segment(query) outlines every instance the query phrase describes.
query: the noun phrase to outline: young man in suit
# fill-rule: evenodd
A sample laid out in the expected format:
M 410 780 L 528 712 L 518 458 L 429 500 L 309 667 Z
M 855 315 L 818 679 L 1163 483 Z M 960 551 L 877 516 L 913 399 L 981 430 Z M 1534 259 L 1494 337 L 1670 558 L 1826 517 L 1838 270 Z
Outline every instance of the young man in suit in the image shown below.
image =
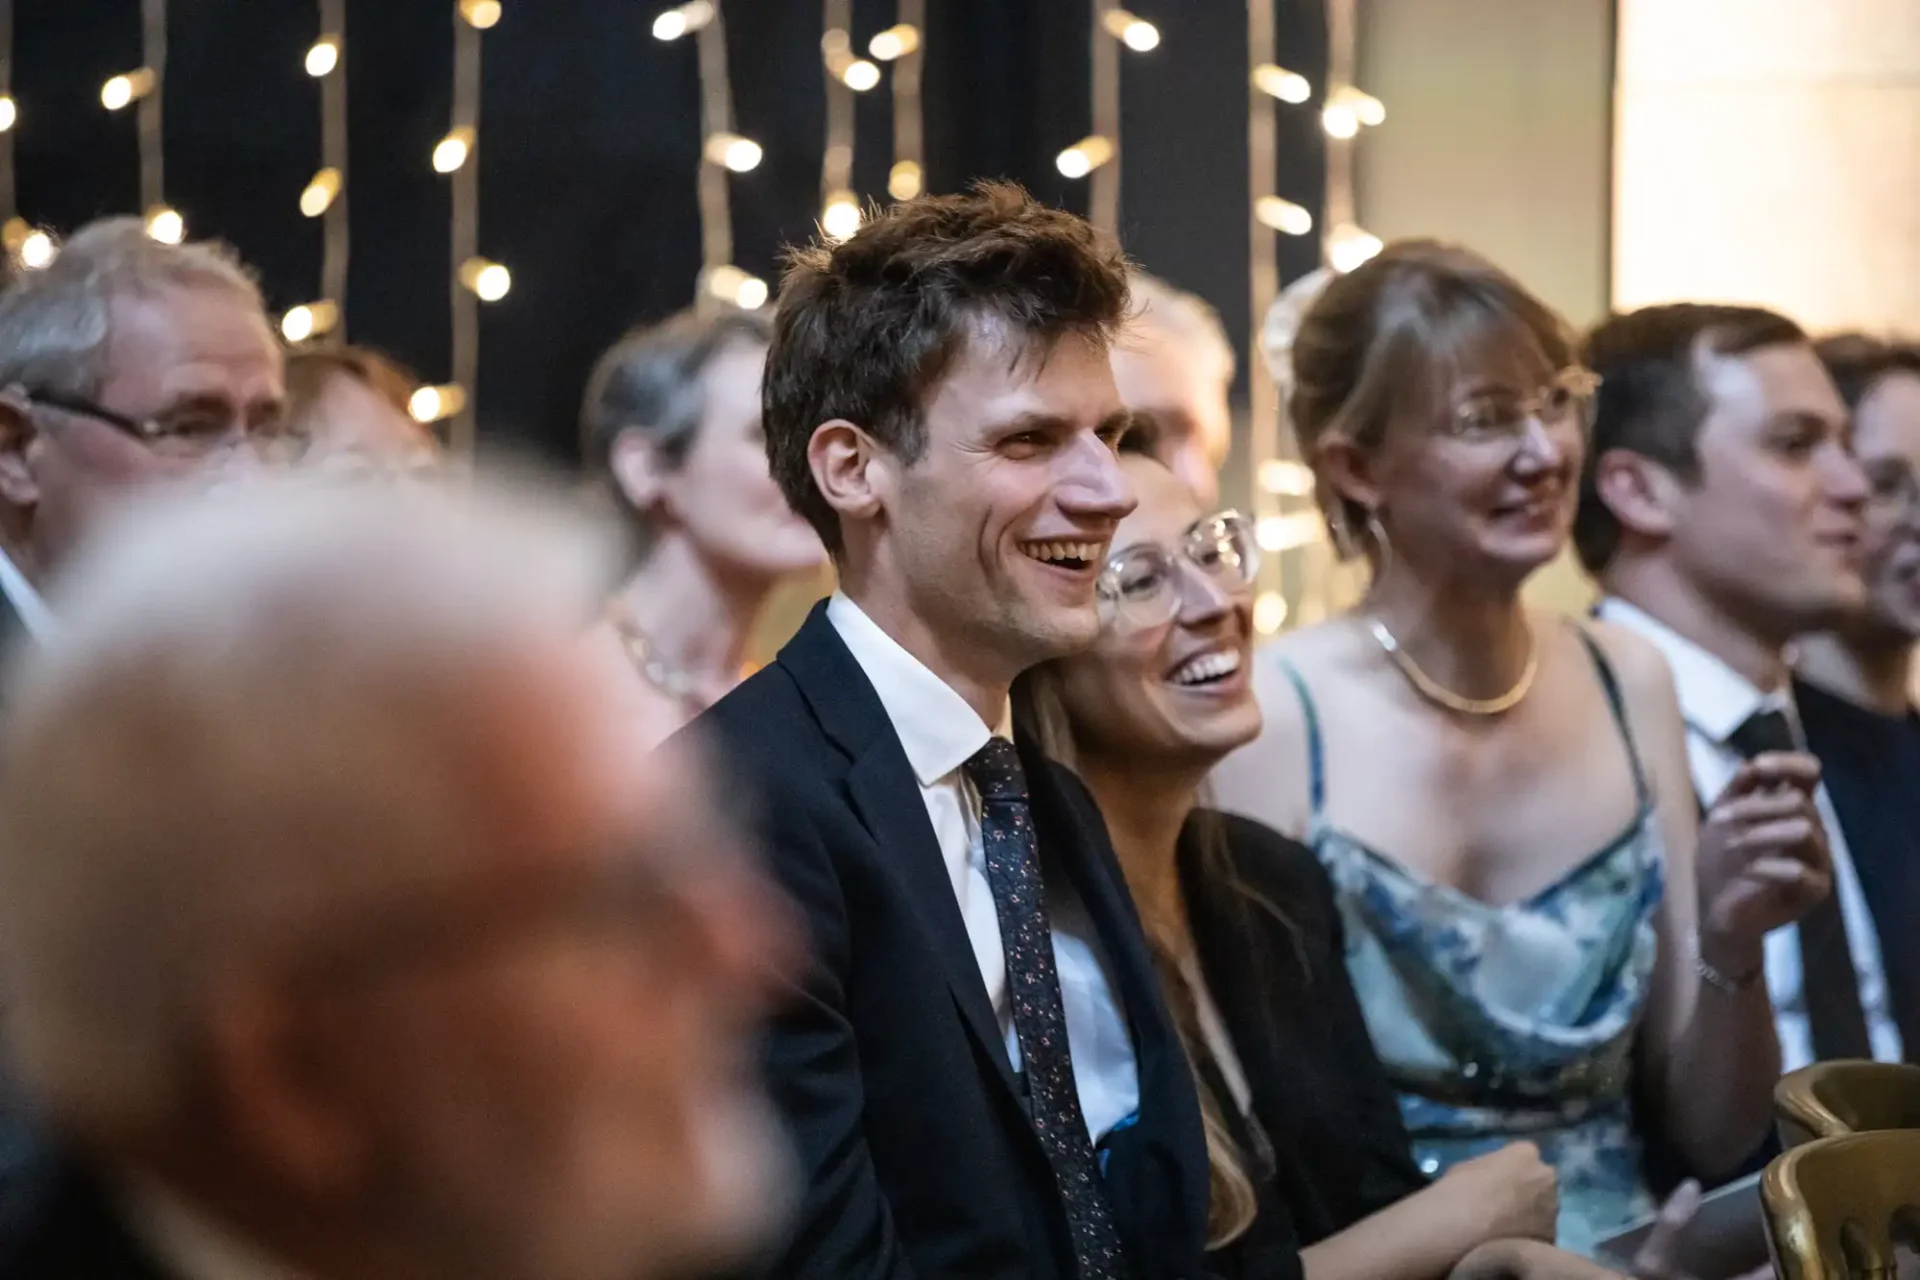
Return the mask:
M 1601 379 L 1574 536 L 1581 558 L 1606 593 L 1598 616 L 1641 632 L 1662 649 L 1674 671 L 1697 797 L 1703 809 L 1701 860 L 1732 844 L 1820 842 L 1830 851 L 1835 891 L 1796 925 L 1772 932 L 1759 954 L 1696 957 L 1728 986 L 1765 982 L 1773 1001 L 1784 1069 L 1834 1057 L 1900 1060 L 1920 1028 L 1905 1025 L 1891 1002 L 1880 938 L 1883 927 L 1906 928 L 1906 916 L 1882 919 L 1866 895 L 1807 741 L 1793 694 L 1787 651 L 1794 638 L 1830 627 L 1865 605 L 1859 558 L 1869 484 L 1850 448 L 1848 410 L 1804 333 L 1787 317 L 1750 307 L 1671 304 L 1611 317 L 1588 335 L 1585 358 Z
M 1109 340 L 1128 309 L 1126 265 L 1117 247 L 1078 218 L 1040 206 L 1015 187 L 985 184 L 969 194 L 911 200 L 880 214 L 843 243 L 797 254 L 784 281 L 763 395 L 770 469 L 792 505 L 812 522 L 835 560 L 841 586 L 772 663 L 694 723 L 721 761 L 749 783 L 766 852 L 809 922 L 813 964 L 772 1039 L 770 1085 L 797 1139 L 806 1177 L 801 1214 L 778 1277 L 1141 1280 L 1198 1274 L 1208 1196 L 1205 1145 L 1191 1077 L 1100 817 L 1078 781 L 1008 734 L 1010 684 L 1026 667 L 1090 645 L 1101 624 L 1096 590 L 1115 527 L 1134 505 L 1113 450 L 1129 421 L 1109 367 Z

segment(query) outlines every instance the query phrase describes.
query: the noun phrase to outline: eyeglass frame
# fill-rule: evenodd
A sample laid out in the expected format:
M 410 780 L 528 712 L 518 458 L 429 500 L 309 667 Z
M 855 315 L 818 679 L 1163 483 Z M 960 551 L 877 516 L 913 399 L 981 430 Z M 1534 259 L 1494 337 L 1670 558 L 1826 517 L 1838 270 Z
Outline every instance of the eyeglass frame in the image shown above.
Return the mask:
M 1210 583 L 1223 585 L 1230 594 L 1238 595 L 1251 588 L 1257 579 L 1262 556 L 1253 522 L 1235 508 L 1226 508 L 1195 521 L 1180 535 L 1178 552 L 1170 554 L 1164 543 L 1137 543 L 1110 553 L 1095 582 L 1096 603 L 1101 607 L 1103 628 L 1116 629 L 1123 620 L 1130 631 L 1164 624 L 1178 617 L 1185 596 L 1178 582 L 1166 594 L 1170 605 L 1163 617 L 1147 620 L 1126 617 L 1116 580 L 1127 556 L 1143 549 L 1150 549 L 1168 558 L 1169 568 L 1178 568 L 1182 560 Z M 1209 525 L 1219 525 L 1239 532 L 1244 538 L 1246 550 L 1241 559 L 1243 570 L 1238 583 L 1224 583 L 1194 557 L 1192 547 L 1198 535 Z
M 155 418 L 137 419 L 106 407 L 88 398 L 16 385 L 15 389 L 27 404 L 98 421 L 135 440 L 159 454 L 165 441 L 190 441 L 197 438 L 190 433 L 172 430 Z M 208 458 L 234 452 L 243 447 L 258 447 L 263 440 L 291 440 L 274 429 L 256 428 L 241 424 L 236 432 L 236 421 L 230 420 L 223 435 L 201 453 L 175 456 Z
M 1536 424 L 1549 430 L 1577 421 L 1583 435 L 1590 432 L 1594 420 L 1596 396 L 1603 380 L 1597 373 L 1578 365 L 1570 365 L 1555 372 L 1551 380 L 1531 394 L 1519 398 L 1514 406 L 1519 412 L 1511 428 L 1478 434 L 1464 422 L 1473 398 L 1449 404 L 1445 425 L 1438 433 L 1445 439 L 1473 444 L 1500 442 L 1517 444 L 1525 440 L 1527 425 Z M 1563 418 L 1547 416 L 1546 409 L 1550 397 L 1563 392 L 1570 396 L 1568 415 Z

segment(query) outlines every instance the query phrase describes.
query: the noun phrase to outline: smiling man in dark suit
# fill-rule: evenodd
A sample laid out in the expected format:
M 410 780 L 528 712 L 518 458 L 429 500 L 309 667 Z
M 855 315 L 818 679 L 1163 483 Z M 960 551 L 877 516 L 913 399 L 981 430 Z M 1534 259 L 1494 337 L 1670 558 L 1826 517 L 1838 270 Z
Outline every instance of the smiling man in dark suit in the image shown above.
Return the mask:
M 966 195 L 911 200 L 877 216 L 848 241 L 796 254 L 783 286 L 763 397 L 771 472 L 835 557 L 841 587 L 776 659 L 695 723 L 722 761 L 748 783 L 773 867 L 807 916 L 815 962 L 772 1039 L 771 1087 L 795 1134 L 807 1175 L 802 1215 L 776 1276 L 1143 1279 L 1198 1275 L 1208 1195 L 1204 1138 L 1190 1077 L 1101 820 L 1079 782 L 1007 733 L 1009 685 L 1027 666 L 1086 647 L 1098 633 L 1096 587 L 1116 525 L 1134 506 L 1112 448 L 1128 421 L 1108 365 L 1108 340 L 1129 306 L 1124 258 L 1081 219 L 1038 205 L 1015 187 L 987 184 Z

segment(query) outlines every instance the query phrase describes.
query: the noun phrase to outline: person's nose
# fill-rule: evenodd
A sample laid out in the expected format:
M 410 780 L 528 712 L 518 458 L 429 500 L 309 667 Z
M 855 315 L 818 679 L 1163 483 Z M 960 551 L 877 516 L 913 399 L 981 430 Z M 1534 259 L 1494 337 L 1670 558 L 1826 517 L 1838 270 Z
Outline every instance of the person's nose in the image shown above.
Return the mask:
M 1081 434 L 1066 452 L 1063 461 L 1064 473 L 1056 494 L 1061 509 L 1071 516 L 1117 523 L 1135 510 L 1137 499 L 1119 464 L 1112 447 L 1093 432 Z
M 1823 477 L 1828 501 L 1856 515 L 1862 514 L 1871 492 L 1871 482 L 1851 449 L 1835 441 L 1825 451 Z
M 1183 626 L 1192 629 L 1203 629 L 1229 614 L 1233 607 L 1235 597 L 1225 584 L 1206 572 L 1198 565 L 1183 557 L 1180 561 L 1177 588 L 1180 594 L 1180 607 L 1175 619 Z
M 1539 412 L 1530 412 L 1523 421 L 1516 443 L 1513 464 L 1522 475 L 1538 475 L 1558 468 L 1563 465 L 1566 455 L 1566 444 L 1558 432 L 1543 420 Z

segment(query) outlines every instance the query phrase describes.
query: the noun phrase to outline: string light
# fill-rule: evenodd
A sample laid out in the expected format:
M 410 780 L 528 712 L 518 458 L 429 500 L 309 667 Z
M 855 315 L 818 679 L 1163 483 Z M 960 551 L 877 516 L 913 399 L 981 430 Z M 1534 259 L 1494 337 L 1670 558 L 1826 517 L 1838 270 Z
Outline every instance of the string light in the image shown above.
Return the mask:
M 1335 139 L 1349 140 L 1358 135 L 1360 124 L 1358 117 L 1350 107 L 1341 103 L 1330 102 L 1322 110 L 1322 126 L 1327 134 Z
M 877 86 L 881 78 L 880 68 L 873 62 L 856 58 L 847 62 L 838 72 L 840 78 L 848 87 L 856 92 L 866 92 Z
M 104 83 L 101 93 L 101 101 L 107 110 L 117 112 L 152 93 L 157 83 L 157 75 L 152 68 L 143 67 L 135 71 L 113 76 Z
M 1148 52 L 1157 47 L 1161 40 L 1160 32 L 1154 24 L 1138 17 L 1123 9 L 1110 9 L 1102 16 L 1102 22 L 1106 30 L 1130 49 L 1137 52 Z
M 17 121 L 17 105 L 11 95 L 0 94 L 0 132 L 5 132 L 13 129 Z
M 916 161 L 902 160 L 892 166 L 889 173 L 888 187 L 889 193 L 895 200 L 910 200 L 921 194 L 924 186 L 924 179 L 921 167 Z
M 760 164 L 763 157 L 763 150 L 759 144 L 739 135 L 729 132 L 716 132 L 708 138 L 704 148 L 705 157 L 712 162 L 736 173 L 750 172 Z
M 1352 223 L 1337 225 L 1330 235 L 1327 247 L 1328 261 L 1335 270 L 1344 273 L 1354 270 L 1379 253 L 1384 245 L 1380 239 Z
M 1386 116 L 1385 106 L 1379 99 L 1350 85 L 1343 85 L 1335 88 L 1329 98 L 1330 102 L 1338 104 L 1352 115 L 1359 124 L 1368 127 L 1376 127 L 1384 123 Z
M 1059 153 L 1056 159 L 1056 167 L 1062 175 L 1071 179 L 1083 178 L 1112 159 L 1114 151 L 1112 142 L 1103 136 L 1090 136 Z
M 1324 534 L 1324 521 L 1316 509 L 1297 512 L 1262 516 L 1255 521 L 1255 540 L 1264 551 L 1277 553 L 1312 544 Z
M 342 175 L 338 169 L 329 167 L 317 172 L 303 192 L 300 201 L 300 208 L 303 215 L 309 218 L 318 218 L 328 210 L 341 189 Z
M 699 31 L 713 22 L 717 10 L 711 0 L 688 0 L 688 2 L 657 15 L 652 24 L 652 33 L 655 38 L 664 42 L 674 41 L 691 32 Z
M 766 282 L 729 263 L 706 271 L 705 292 L 713 298 L 746 310 L 756 310 L 767 302 L 769 291 Z
M 884 62 L 891 62 L 919 50 L 920 34 L 917 28 L 906 23 L 901 23 L 875 35 L 869 43 L 869 53 L 874 59 Z
M 832 193 L 825 205 L 821 220 L 822 230 L 827 237 L 835 241 L 844 241 L 857 232 L 863 219 L 860 203 L 854 193 L 844 189 Z
M 508 268 L 500 264 L 475 255 L 462 263 L 458 273 L 461 285 L 485 302 L 495 302 L 505 298 L 512 286 L 512 277 Z
M 472 27 L 479 30 L 487 30 L 498 24 L 502 17 L 503 7 L 500 0 L 460 0 L 459 9 L 462 18 Z
M 1305 76 L 1267 62 L 1256 67 L 1251 74 L 1252 84 L 1262 92 L 1283 102 L 1293 105 L 1306 103 L 1312 95 L 1312 86 Z
M 340 43 L 335 37 L 327 36 L 315 42 L 308 51 L 304 62 L 306 73 L 311 77 L 317 79 L 330 75 L 338 68 L 340 60 Z
M 1290 612 L 1286 598 L 1278 592 L 1265 592 L 1256 598 L 1253 621 L 1256 629 L 1262 635 L 1276 634 L 1285 624 Z
M 177 211 L 167 205 L 159 205 L 149 210 L 146 216 L 145 227 L 147 235 L 157 242 L 169 245 L 179 245 L 185 240 L 185 226 L 183 216 Z
M 1311 232 L 1314 222 L 1311 212 L 1303 206 L 1276 196 L 1260 196 L 1255 205 L 1255 215 L 1263 224 L 1289 235 L 1302 236 Z
M 416 390 L 409 399 L 409 414 L 416 422 L 425 425 L 445 420 L 463 412 L 468 400 L 466 391 L 459 385 L 448 384 L 435 386 L 424 386 Z
M 326 300 L 292 307 L 282 317 L 281 332 L 288 343 L 297 344 L 332 331 L 338 323 L 339 311 L 335 303 Z
M 455 173 L 466 164 L 475 143 L 475 132 L 471 127 L 461 126 L 453 129 L 436 145 L 432 157 L 432 163 L 435 170 L 443 174 Z
M 16 216 L 8 219 L 0 231 L 0 242 L 20 267 L 27 270 L 40 270 L 51 264 L 58 251 L 57 243 L 49 233 L 33 226 L 23 218 Z

